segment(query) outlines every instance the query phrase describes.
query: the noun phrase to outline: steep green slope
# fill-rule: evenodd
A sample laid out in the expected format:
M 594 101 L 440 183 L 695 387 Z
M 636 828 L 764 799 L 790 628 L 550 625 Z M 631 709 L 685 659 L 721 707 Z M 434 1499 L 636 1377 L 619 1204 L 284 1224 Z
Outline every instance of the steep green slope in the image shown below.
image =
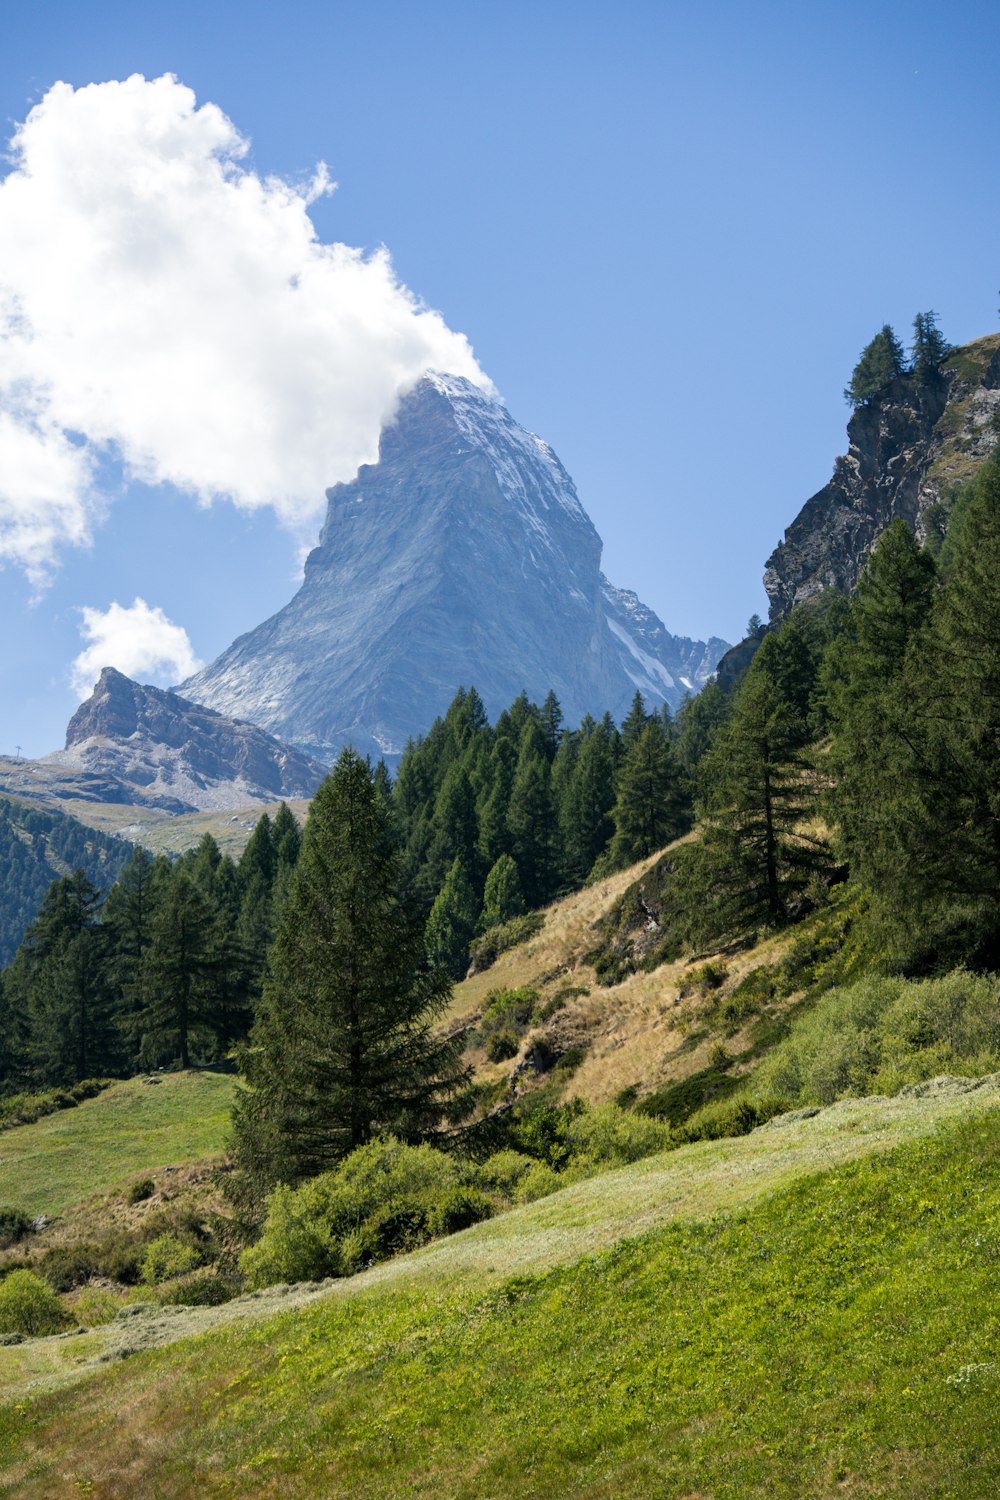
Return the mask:
M 1000 1222 L 1000 1114 L 992 1081 L 970 1091 L 946 1089 L 889 1101 L 854 1101 L 735 1140 L 700 1144 L 581 1185 L 346 1283 L 327 1296 L 299 1289 L 308 1304 L 275 1319 L 247 1317 L 282 1305 L 280 1291 L 218 1309 L 176 1315 L 185 1332 L 222 1324 L 209 1336 L 110 1364 L 77 1387 L 33 1399 L 28 1389 L 3 1414 L 0 1493 L 39 1498 L 66 1488 L 100 1497 L 191 1496 L 665 1496 L 990 1495 L 1000 1482 L 995 1426 L 996 1257 Z M 97 1334 L 2 1351 L 24 1379 L 101 1354 Z M 141 1315 L 124 1320 L 106 1354 L 142 1348 Z M 641 1238 L 614 1243 L 623 1232 L 644 1228 Z
M 0 798 L 0 967 L 9 963 L 30 922 L 34 919 L 51 881 L 81 868 L 96 887 L 105 889 L 117 878 L 129 857 L 132 847 L 124 841 L 83 826 L 74 818 L 54 810 L 39 810 Z

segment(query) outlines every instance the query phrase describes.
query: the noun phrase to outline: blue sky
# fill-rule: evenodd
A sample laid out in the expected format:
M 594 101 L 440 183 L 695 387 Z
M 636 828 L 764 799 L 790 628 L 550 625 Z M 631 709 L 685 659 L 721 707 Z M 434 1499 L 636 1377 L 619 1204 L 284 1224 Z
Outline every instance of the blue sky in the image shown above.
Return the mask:
M 8 135 L 58 79 L 74 86 L 170 71 L 253 142 L 244 166 L 303 184 L 322 159 L 339 187 L 310 207 L 321 240 L 389 250 L 397 276 L 469 342 L 516 417 L 553 444 L 605 541 L 605 572 L 642 596 L 677 634 L 738 636 L 751 611 L 763 612 L 762 563 L 805 498 L 824 483 L 846 442 L 842 388 L 861 347 L 886 319 L 907 337 L 914 312 L 934 307 L 954 343 L 995 330 L 998 319 L 998 13 L 994 4 L 754 4 L 468 3 L 266 4 L 76 5 L 3 5 L 0 101 Z M 290 529 L 266 506 L 201 505 L 169 484 L 128 483 L 109 449 L 94 480 L 112 501 L 86 546 L 61 546 L 43 586 L 11 562 L 0 573 L 0 627 L 9 646 L 0 670 L 0 750 L 56 748 L 76 700 L 69 684 L 85 607 L 101 612 L 139 597 L 184 629 L 205 661 L 288 599 L 309 519 Z

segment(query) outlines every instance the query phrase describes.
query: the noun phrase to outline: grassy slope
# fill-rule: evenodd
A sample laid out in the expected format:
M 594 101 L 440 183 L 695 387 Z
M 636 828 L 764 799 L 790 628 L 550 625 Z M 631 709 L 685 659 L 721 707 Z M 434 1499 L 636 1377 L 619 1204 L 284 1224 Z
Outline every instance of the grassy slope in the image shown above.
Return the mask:
M 595 925 L 634 882 L 661 857 L 662 853 L 553 904 L 546 911 L 545 927 L 536 937 L 501 956 L 493 967 L 457 985 L 448 1017 L 456 1024 L 475 1021 L 491 989 L 533 986 L 545 1000 L 567 986 L 587 991 L 570 997 L 552 1022 L 539 1029 L 556 1032 L 564 1045 L 584 1045 L 587 1054 L 564 1087 L 564 1096 L 579 1095 L 593 1103 L 604 1102 L 631 1085 L 643 1095 L 707 1067 L 713 1046 L 720 1041 L 736 1056 L 748 1045 L 758 1019 L 751 1015 L 742 1025 L 721 1027 L 717 1013 L 719 1003 L 751 968 L 775 965 L 794 937 L 790 931 L 724 959 L 728 978 L 722 991 L 707 997 L 691 986 L 690 975 L 716 954 L 664 964 L 651 972 L 638 971 L 612 987 L 602 987 L 586 957 L 599 940 Z M 479 1049 L 471 1054 L 478 1077 L 487 1080 L 508 1077 L 517 1061 L 491 1065 Z M 768 1007 L 765 1019 L 777 1022 L 798 996 L 791 996 Z
M 113 1085 L 97 1097 L 71 1109 L 59 1111 L 35 1123 L 0 1133 L 0 1203 L 12 1203 L 31 1213 L 57 1214 L 73 1203 L 117 1185 L 124 1177 L 218 1153 L 222 1151 L 234 1081 L 230 1076 L 208 1073 L 164 1074 L 154 1086 L 140 1078 Z
M 964 1365 L 990 1364 L 996 1339 L 995 1290 L 1000 1237 L 1000 1121 L 995 1081 L 975 1091 L 842 1103 L 821 1114 L 735 1140 L 703 1143 L 582 1184 L 347 1282 L 278 1318 L 260 1316 L 282 1303 L 279 1295 L 175 1317 L 176 1333 L 219 1325 L 211 1333 L 109 1367 L 69 1390 L 12 1405 L 4 1417 L 0 1493 L 47 1497 L 63 1486 L 98 1496 L 529 1495 L 554 1496 L 994 1494 L 1000 1477 L 993 1437 L 996 1369 L 979 1370 L 958 1386 L 946 1380 Z M 41 1381 L 100 1350 L 100 1334 L 0 1351 L 7 1373 Z M 141 1347 L 134 1321 L 104 1335 Z

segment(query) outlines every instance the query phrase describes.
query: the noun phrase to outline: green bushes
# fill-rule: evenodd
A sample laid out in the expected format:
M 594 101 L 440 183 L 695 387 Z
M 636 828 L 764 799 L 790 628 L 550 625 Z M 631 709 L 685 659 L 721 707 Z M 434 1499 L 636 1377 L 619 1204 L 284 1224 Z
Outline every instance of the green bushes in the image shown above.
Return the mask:
M 482 1018 L 477 1029 L 477 1035 L 485 1050 L 489 1062 L 501 1062 L 514 1057 L 519 1050 L 521 1038 L 534 1019 L 539 998 L 537 990 L 526 987 L 515 989 L 499 989 L 488 993 Z
M 901 1087 L 944 1073 L 977 1076 L 1000 1069 L 1000 1011 L 997 976 L 974 976 L 961 968 L 940 978 L 918 981 L 874 976 L 825 993 L 762 1064 L 754 1076 L 752 1096 L 771 1094 L 788 1100 L 788 1107 L 828 1103 L 847 1094 L 896 1093 Z
M 515 918 L 508 922 L 488 929 L 480 938 L 474 940 L 470 947 L 471 972 L 476 973 L 489 969 L 501 954 L 537 935 L 544 925 L 544 913 L 532 912 Z
M 155 1184 L 152 1178 L 146 1177 L 132 1183 L 126 1192 L 126 1201 L 133 1206 L 150 1198 L 155 1193 Z
M 142 1280 L 148 1286 L 155 1286 L 170 1279 L 184 1275 L 196 1268 L 202 1258 L 195 1246 L 176 1235 L 168 1232 L 157 1237 L 147 1245 L 142 1263 Z
M 426 1145 L 410 1146 L 389 1137 L 356 1150 L 335 1170 L 320 1175 L 296 1189 L 281 1184 L 270 1197 L 264 1230 L 259 1242 L 241 1255 L 241 1266 L 252 1289 L 280 1281 L 311 1280 L 346 1274 L 432 1236 L 427 1214 L 462 1183 L 463 1173 L 457 1160 Z
M 0 1205 L 0 1249 L 7 1249 L 20 1241 L 32 1230 L 32 1219 L 20 1209 L 10 1205 Z
M 668 1126 L 607 1105 L 591 1110 L 579 1100 L 556 1106 L 535 1098 L 520 1115 L 513 1112 L 505 1128 L 508 1143 L 479 1163 L 442 1153 L 427 1145 L 409 1146 L 388 1137 L 356 1150 L 337 1168 L 294 1189 L 282 1184 L 272 1193 L 261 1239 L 240 1256 L 240 1266 L 252 1290 L 272 1284 L 348 1275 L 439 1236 L 460 1231 L 511 1205 L 530 1202 L 606 1167 L 622 1165 L 668 1147 L 672 1135 Z
M 80 1103 L 97 1095 L 110 1085 L 112 1080 L 89 1079 L 72 1086 L 31 1094 L 23 1093 L 11 1095 L 0 1100 L 0 1132 L 24 1124 L 30 1124 L 45 1116 L 63 1109 L 75 1107 Z
M 70 1320 L 59 1298 L 47 1282 L 30 1270 L 20 1269 L 11 1272 L 0 1284 L 0 1333 L 21 1335 L 32 1337 L 58 1332 L 66 1326 Z

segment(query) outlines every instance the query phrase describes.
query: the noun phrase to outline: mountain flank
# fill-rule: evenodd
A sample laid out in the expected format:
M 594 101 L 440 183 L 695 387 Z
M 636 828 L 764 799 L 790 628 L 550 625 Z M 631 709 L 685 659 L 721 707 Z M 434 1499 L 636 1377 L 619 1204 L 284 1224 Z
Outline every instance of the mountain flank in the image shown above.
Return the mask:
M 855 585 L 871 549 L 893 519 L 902 518 L 922 541 L 944 535 L 954 495 L 993 451 L 1000 435 L 1000 334 L 992 334 L 953 350 L 930 379 L 920 380 L 912 373 L 897 374 L 874 398 L 859 405 L 848 423 L 849 451 L 837 459 L 831 481 L 806 502 L 767 561 L 764 578 L 772 622 L 782 621 L 794 607 L 832 586 L 848 593 Z
M 92 794 L 100 793 L 101 800 L 162 809 L 170 813 L 243 808 L 250 805 L 311 796 L 325 775 L 325 767 L 298 751 L 282 744 L 253 724 L 241 723 L 170 692 L 136 683 L 113 668 L 104 668 L 90 699 L 81 705 L 68 724 L 65 749 L 43 758 L 42 765 L 80 774 Z
M 621 719 L 638 688 L 652 705 L 676 706 L 710 677 L 727 643 L 674 637 L 634 594 L 614 587 L 600 573 L 601 541 L 567 473 L 548 445 L 515 422 L 499 401 L 457 376 L 426 377 L 401 403 L 396 420 L 383 431 L 378 464 L 362 467 L 354 481 L 328 490 L 328 512 L 317 546 L 308 557 L 302 587 L 290 603 L 179 688 L 188 697 L 233 717 L 250 721 L 328 761 L 347 743 L 375 758 L 399 756 L 408 739 L 425 733 L 462 685 L 475 685 L 492 717 L 523 691 L 540 702 L 553 689 L 569 724 L 609 711 Z

